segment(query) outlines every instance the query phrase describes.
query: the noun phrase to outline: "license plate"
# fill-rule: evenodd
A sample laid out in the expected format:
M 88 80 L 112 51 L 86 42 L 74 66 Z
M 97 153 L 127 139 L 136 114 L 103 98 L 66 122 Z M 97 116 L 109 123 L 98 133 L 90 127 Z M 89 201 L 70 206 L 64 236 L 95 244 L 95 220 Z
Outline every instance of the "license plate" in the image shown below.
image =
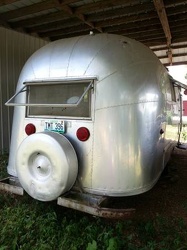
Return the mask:
M 45 121 L 45 129 L 43 130 L 47 131 L 51 131 L 60 133 L 64 133 L 65 131 L 65 126 L 64 121 L 58 120 L 54 120 L 50 121 Z

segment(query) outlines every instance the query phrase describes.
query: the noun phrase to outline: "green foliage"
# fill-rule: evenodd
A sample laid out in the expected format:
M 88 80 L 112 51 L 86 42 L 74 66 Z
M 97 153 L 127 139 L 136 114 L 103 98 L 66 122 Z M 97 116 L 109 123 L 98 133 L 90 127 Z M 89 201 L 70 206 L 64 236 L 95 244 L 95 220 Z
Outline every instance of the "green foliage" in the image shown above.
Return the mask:
M 74 250 L 118 250 L 122 249 L 133 250 L 159 250 L 157 249 L 168 250 L 187 249 L 187 225 L 182 219 L 176 218 L 168 219 L 158 216 L 153 220 L 149 220 L 145 221 L 141 220 L 135 221 L 128 220 L 120 221 L 110 221 L 83 214 L 73 210 L 69 210 L 50 203 L 44 203 L 36 201 L 29 197 L 16 199 L 13 203 L 6 203 L 7 199 L 4 199 L 0 209 L 0 250 L 8 250 L 21 249 L 28 250 L 32 249 L 41 250 L 65 249 Z M 13 200 L 14 197 L 9 198 Z
M 181 136 L 184 142 L 186 142 L 187 140 L 187 129 L 185 125 L 183 125 L 182 129 Z
M 0 178 L 8 177 L 7 176 L 7 170 L 8 158 L 8 154 L 4 154 L 0 155 Z
M 94 239 L 92 242 L 93 243 L 88 243 L 88 245 L 86 249 L 87 250 L 97 250 L 97 243 Z

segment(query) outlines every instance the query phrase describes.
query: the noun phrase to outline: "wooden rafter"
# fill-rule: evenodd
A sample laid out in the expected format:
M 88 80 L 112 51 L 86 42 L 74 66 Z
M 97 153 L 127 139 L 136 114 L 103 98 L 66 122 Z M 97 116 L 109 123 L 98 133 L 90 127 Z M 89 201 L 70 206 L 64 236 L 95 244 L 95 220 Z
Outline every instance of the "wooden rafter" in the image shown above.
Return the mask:
M 61 8 L 61 9 L 69 14 L 69 15 L 74 17 L 74 16 L 81 20 L 81 21 L 87 25 L 92 29 L 96 29 L 100 32 L 102 32 L 102 29 L 99 27 L 95 27 L 93 23 L 87 20 L 86 16 L 82 13 L 81 12 L 77 13 L 70 7 L 66 3 L 66 5 L 63 3 L 68 2 L 75 2 L 74 0 L 70 1 L 72 0 L 63 0 L 65 1 L 59 0 L 54 0 L 57 4 L 57 6 Z
M 24 33 L 39 37 L 46 40 L 53 41 L 58 39 L 88 34 L 92 31 L 96 33 L 100 32 L 111 33 L 122 35 L 135 39 L 143 43 L 147 46 L 164 46 L 165 51 L 169 51 L 164 55 L 169 59 L 167 64 L 176 63 L 175 51 L 172 44 L 184 42 L 186 49 L 187 39 L 187 0 L 111 0 L 26 0 L 0 0 L 0 26 L 15 30 Z M 183 61 L 187 60 L 186 54 Z
M 57 7 L 56 6 L 55 2 L 48 0 L 47 1 L 41 2 L 28 6 L 13 10 L 0 14 L 1 19 L 5 21 L 11 20 L 12 19 L 17 18 L 28 15 L 32 14 L 53 8 Z
M 171 41 L 172 37 L 171 34 L 168 20 L 163 0 L 153 0 L 154 4 L 158 14 L 160 21 L 162 25 L 163 30 L 167 40 L 167 45 L 168 49 L 167 53 L 169 60 L 170 65 L 172 65 L 172 58 Z
M 49 25 L 49 23 L 52 23 L 56 21 L 60 21 L 67 20 L 69 18 L 69 14 L 64 12 L 65 11 L 60 11 L 52 13 L 51 13 L 44 15 L 36 17 L 31 18 L 18 21 L 11 23 L 11 26 L 15 29 L 19 28 L 20 27 L 40 26 L 45 25 L 43 24 Z
M 0 1 L 0 6 L 2 6 L 14 3 L 18 1 L 19 0 L 2 0 L 4 1 Z
M 81 6 L 76 8 L 75 13 L 84 13 L 93 12 L 101 10 L 105 8 L 114 7 L 117 5 L 126 6 L 130 6 L 132 2 L 132 0 L 104 0 L 100 1 L 87 4 Z M 140 1 L 138 0 L 134 0 L 132 5 L 139 4 Z

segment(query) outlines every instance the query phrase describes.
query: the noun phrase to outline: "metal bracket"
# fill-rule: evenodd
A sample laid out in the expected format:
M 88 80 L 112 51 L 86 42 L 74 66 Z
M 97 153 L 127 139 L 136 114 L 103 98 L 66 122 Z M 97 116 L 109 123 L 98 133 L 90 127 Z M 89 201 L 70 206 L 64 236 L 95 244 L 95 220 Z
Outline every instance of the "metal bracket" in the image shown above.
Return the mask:
M 65 207 L 70 208 L 84 212 L 85 212 L 92 215 L 106 218 L 115 219 L 130 218 L 135 213 L 135 209 L 133 208 L 114 208 L 108 207 L 110 198 L 107 197 L 90 194 L 83 193 L 79 193 L 72 191 L 69 192 L 69 193 L 63 196 L 58 197 L 57 202 L 57 204 Z

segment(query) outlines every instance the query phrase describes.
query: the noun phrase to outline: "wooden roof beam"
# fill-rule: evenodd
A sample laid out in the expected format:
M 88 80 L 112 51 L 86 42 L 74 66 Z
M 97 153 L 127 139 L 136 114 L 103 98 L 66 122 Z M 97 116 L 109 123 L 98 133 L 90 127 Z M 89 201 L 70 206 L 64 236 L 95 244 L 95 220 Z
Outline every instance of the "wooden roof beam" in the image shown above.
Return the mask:
M 67 6 L 67 2 L 77 2 L 74 0 L 63 0 L 65 1 L 59 0 L 53 0 L 56 2 L 57 6 L 61 8 L 62 10 L 66 12 L 71 16 L 77 17 L 80 20 L 84 23 L 88 25 L 92 29 L 96 29 L 100 32 L 102 33 L 102 29 L 99 27 L 95 27 L 93 23 L 88 21 L 83 13 L 76 13 L 76 11 L 75 11 L 70 7 L 69 6 L 68 4 Z
M 126 24 L 138 22 L 152 19 L 157 18 L 157 14 L 154 12 L 149 12 L 147 13 L 143 13 L 140 15 L 134 15 L 121 17 L 110 19 L 100 21 L 96 22 L 95 21 L 95 26 L 98 27 L 110 27 L 110 26 Z M 138 24 L 137 25 L 138 27 Z
M 1 20 L 8 21 L 12 19 L 21 17 L 25 16 L 46 10 L 57 7 L 56 6 L 56 5 L 53 1 L 49 0 L 45 0 L 47 1 L 41 2 L 27 6 L 17 9 L 2 13 L 0 15 Z
M 81 13 L 85 13 L 99 11 L 106 8 L 111 8 L 119 5 L 120 6 L 131 6 L 132 4 L 132 0 L 104 0 L 100 1 L 91 3 L 85 4 L 76 8 L 75 11 L 76 14 Z M 138 0 L 134 0 L 132 5 L 139 4 L 140 1 Z
M 2 6 L 14 3 L 20 1 L 18 0 L 2 0 L 4 1 L 0 1 L 0 6 Z
M 167 45 L 168 49 L 167 53 L 169 60 L 170 65 L 172 65 L 172 58 L 171 41 L 172 37 L 171 34 L 168 20 L 163 0 L 153 0 L 155 7 L 157 11 L 158 17 L 159 15 L 160 22 L 161 22 L 164 33 L 167 40 Z
M 51 13 L 36 17 L 36 16 L 31 18 L 25 19 L 19 21 L 13 22 L 9 22 L 12 28 L 16 29 L 22 27 L 28 28 L 26 27 L 40 26 L 45 24 L 49 25 L 49 24 L 54 22 L 55 21 L 60 21 L 67 20 L 69 18 L 69 14 L 68 14 L 63 11 L 61 11 L 57 12 Z

